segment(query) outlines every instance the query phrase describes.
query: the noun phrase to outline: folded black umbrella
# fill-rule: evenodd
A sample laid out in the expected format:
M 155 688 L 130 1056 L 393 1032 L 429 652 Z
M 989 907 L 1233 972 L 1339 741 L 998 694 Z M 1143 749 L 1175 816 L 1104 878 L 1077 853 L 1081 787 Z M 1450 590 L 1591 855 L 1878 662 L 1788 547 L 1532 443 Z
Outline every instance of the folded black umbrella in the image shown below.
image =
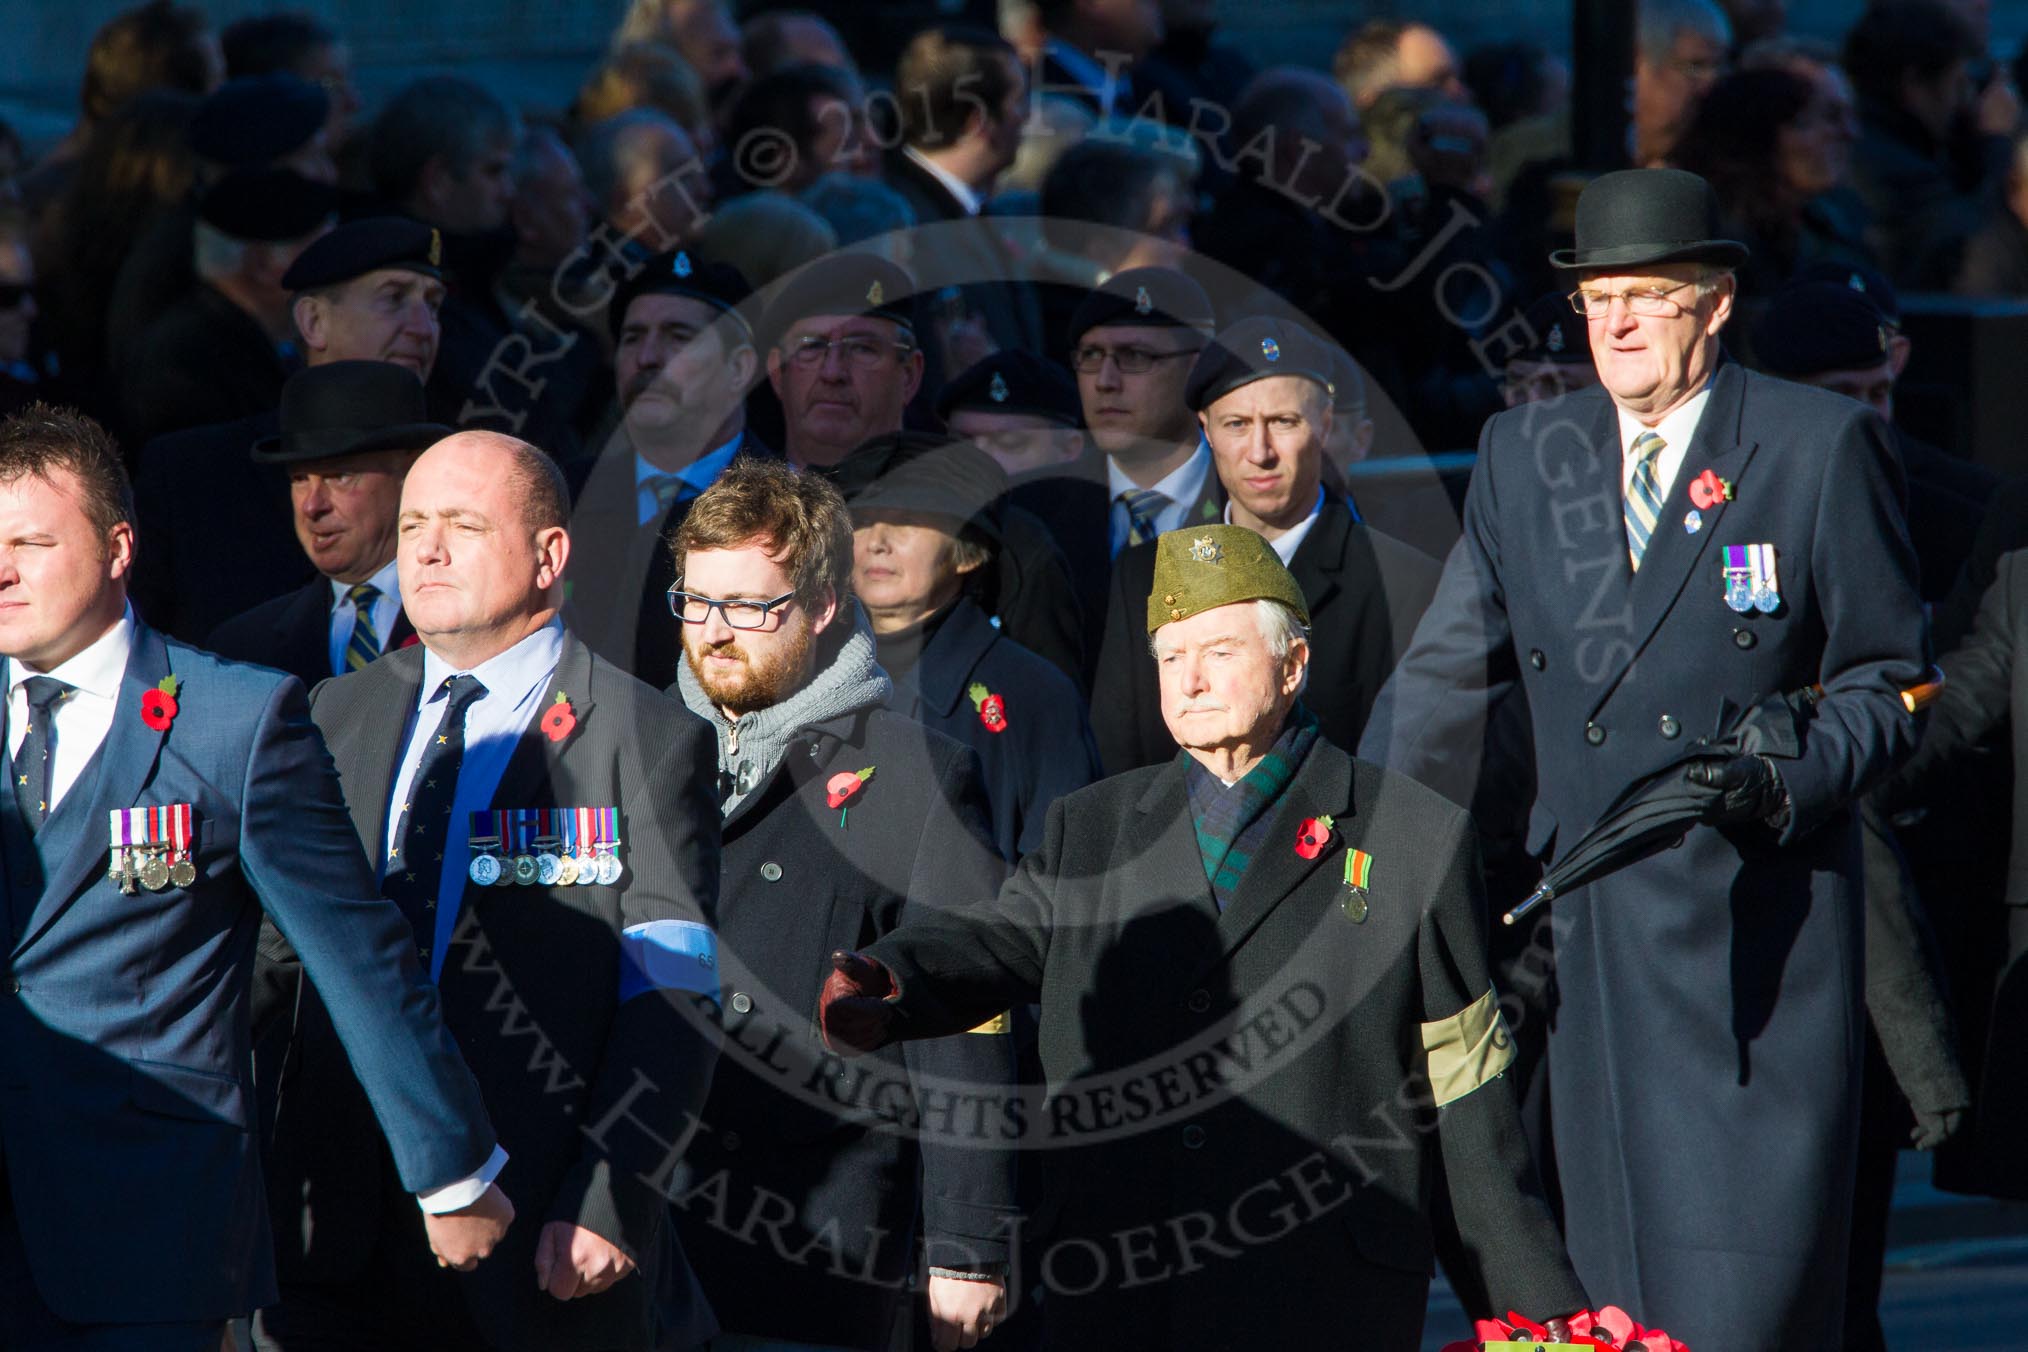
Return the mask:
M 1715 734 L 1691 742 L 1676 760 L 1629 785 L 1601 814 L 1597 822 L 1545 874 L 1531 895 L 1502 918 L 1509 926 L 1542 903 L 1659 852 L 1679 840 L 1723 794 L 1723 790 L 1693 783 L 1686 774 L 1690 763 L 1755 754 L 1791 760 L 1801 755 L 1802 729 L 1812 713 L 1818 693 L 1813 689 L 1770 697 L 1743 711 L 1721 705 Z

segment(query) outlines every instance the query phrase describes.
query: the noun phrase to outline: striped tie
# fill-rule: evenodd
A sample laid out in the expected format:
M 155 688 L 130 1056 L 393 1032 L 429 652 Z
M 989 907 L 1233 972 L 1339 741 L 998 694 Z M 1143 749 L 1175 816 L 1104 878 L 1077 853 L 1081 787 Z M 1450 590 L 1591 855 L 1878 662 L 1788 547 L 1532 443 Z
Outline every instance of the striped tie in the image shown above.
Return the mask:
M 344 657 L 345 671 L 356 671 L 364 668 L 380 655 L 381 643 L 372 621 L 372 607 L 381 593 L 370 583 L 359 583 L 350 588 L 346 595 L 355 607 L 355 619 Z
M 1171 503 L 1166 495 L 1156 490 L 1143 488 L 1123 491 L 1116 500 L 1125 507 L 1129 520 L 1128 545 L 1138 545 L 1157 537 L 1156 516 Z
M 1634 439 L 1631 448 L 1636 464 L 1625 499 L 1625 520 L 1630 559 L 1633 570 L 1637 572 L 1662 509 L 1656 464 L 1666 444 L 1654 431 L 1643 431 Z

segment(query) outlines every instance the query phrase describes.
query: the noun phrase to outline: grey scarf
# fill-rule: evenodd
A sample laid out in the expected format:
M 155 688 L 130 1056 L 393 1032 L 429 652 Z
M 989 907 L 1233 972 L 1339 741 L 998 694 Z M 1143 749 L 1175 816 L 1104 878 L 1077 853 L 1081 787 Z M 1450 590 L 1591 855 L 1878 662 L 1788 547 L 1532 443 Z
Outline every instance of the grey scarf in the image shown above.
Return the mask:
M 774 772 L 794 735 L 809 727 L 888 702 L 894 687 L 875 659 L 873 637 L 864 613 L 855 601 L 852 605 L 853 628 L 830 661 L 815 672 L 807 684 L 777 705 L 744 714 L 731 724 L 706 695 L 686 659 L 679 663 L 678 684 L 683 703 L 713 726 L 717 740 L 723 815 L 730 820 L 750 793 Z

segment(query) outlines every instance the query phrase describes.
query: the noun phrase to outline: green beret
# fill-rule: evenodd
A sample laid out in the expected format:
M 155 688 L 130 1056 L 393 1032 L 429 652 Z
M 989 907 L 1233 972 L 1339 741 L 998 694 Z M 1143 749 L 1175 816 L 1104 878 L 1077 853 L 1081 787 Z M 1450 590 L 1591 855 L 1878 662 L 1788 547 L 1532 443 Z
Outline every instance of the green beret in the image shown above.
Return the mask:
M 1265 539 L 1250 529 L 1224 523 L 1168 532 L 1158 538 L 1152 591 L 1148 603 L 1148 629 L 1151 635 L 1162 626 L 1214 608 L 1243 601 L 1265 599 L 1281 602 L 1292 609 L 1306 628 L 1311 623 L 1306 601 L 1295 579 Z

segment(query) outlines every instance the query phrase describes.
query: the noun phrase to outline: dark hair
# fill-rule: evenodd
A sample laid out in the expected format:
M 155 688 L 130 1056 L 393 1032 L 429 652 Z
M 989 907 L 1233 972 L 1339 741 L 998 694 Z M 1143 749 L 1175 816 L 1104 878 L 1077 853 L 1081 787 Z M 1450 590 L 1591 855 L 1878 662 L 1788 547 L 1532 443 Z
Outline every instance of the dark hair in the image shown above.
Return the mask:
M 1044 178 L 1039 195 L 1039 209 L 1051 247 L 1079 252 L 1082 232 L 1056 229 L 1054 222 L 1090 223 L 1137 232 L 1147 227 L 1157 191 L 1166 179 L 1187 187 L 1190 177 L 1189 165 L 1176 155 L 1151 147 L 1105 138 L 1087 138 L 1063 152 Z
M 202 9 L 165 0 L 151 0 L 145 4 L 117 15 L 98 30 L 89 47 L 81 91 L 81 107 L 85 122 L 95 124 L 136 96 L 150 89 L 167 88 L 198 94 L 208 93 L 212 71 L 202 40 L 210 33 L 210 22 Z
M 1781 129 L 1795 122 L 1810 106 L 1817 92 L 1810 81 L 1782 68 L 1735 71 L 1721 78 L 1702 101 L 1671 158 L 1678 167 L 1697 173 L 1711 183 L 1725 214 L 1746 224 L 1758 233 L 1781 241 L 1793 235 L 1796 225 L 1793 213 L 1799 205 L 1779 182 L 1778 148 Z
M 754 15 L 745 21 L 741 29 L 742 57 L 754 78 L 762 78 L 775 71 L 802 62 L 792 59 L 796 53 L 789 39 L 791 27 L 798 24 L 819 24 L 837 37 L 836 27 L 820 14 L 807 9 L 770 9 Z M 841 37 L 839 44 L 841 49 L 845 46 Z
M 441 156 L 454 176 L 463 177 L 493 142 L 516 137 L 520 125 L 514 110 L 483 86 L 461 77 L 444 75 L 420 78 L 398 92 L 375 121 L 368 146 L 368 164 L 375 191 L 388 203 L 401 204 L 414 194 L 430 161 Z
M 797 471 L 781 460 L 739 456 L 725 469 L 713 486 L 695 500 L 670 543 L 680 581 L 686 556 L 695 551 L 738 548 L 760 543 L 792 577 L 798 599 L 812 605 L 830 593 L 842 606 L 851 596 L 853 533 L 847 506 L 838 488 L 820 475 Z
M 822 97 L 835 98 L 851 106 L 860 94 L 852 76 L 833 67 L 806 63 L 787 67 L 749 82 L 737 95 L 728 113 L 726 146 L 736 148 L 752 133 L 768 128 L 787 135 L 797 149 L 800 165 L 814 171 L 820 167 L 808 164 L 808 155 L 821 129 L 819 120 L 810 113 L 811 100 Z
M 1897 107 L 1901 101 L 1901 83 L 1909 72 L 1930 80 L 1973 54 L 1976 40 L 1964 20 L 1940 0 L 1877 0 L 1864 11 L 1846 35 L 1843 64 L 1858 94 Z
M 67 469 L 78 481 L 84 497 L 79 505 L 96 530 L 103 534 L 135 518 L 131 487 L 117 444 L 100 424 L 72 408 L 37 402 L 0 422 L 0 484 L 11 484 L 30 476 L 53 484 L 56 472 Z
M 989 121 L 997 120 L 1009 95 L 1021 85 L 1020 60 L 1013 47 L 998 35 L 982 28 L 960 25 L 940 25 L 917 33 L 898 57 L 894 80 L 904 141 L 914 147 L 933 147 L 956 142 L 972 113 L 982 112 Z
M 229 25 L 220 36 L 228 78 L 235 79 L 281 72 L 296 73 L 314 53 L 339 43 L 337 31 L 311 14 L 296 12 L 277 12 L 246 17 Z

